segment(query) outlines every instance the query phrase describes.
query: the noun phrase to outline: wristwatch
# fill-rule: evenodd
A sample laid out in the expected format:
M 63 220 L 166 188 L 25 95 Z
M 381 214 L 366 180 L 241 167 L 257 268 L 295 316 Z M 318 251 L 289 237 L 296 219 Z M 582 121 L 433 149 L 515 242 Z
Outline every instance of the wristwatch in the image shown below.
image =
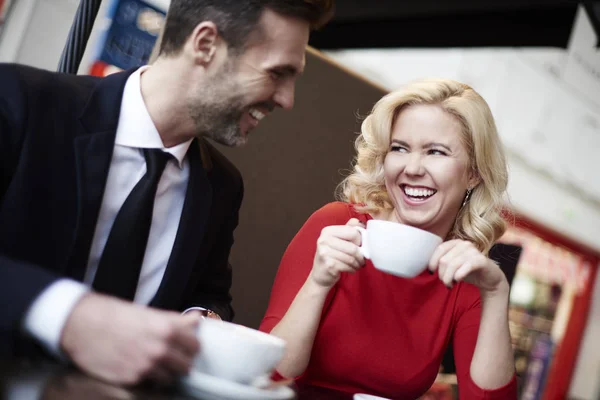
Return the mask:
M 202 307 L 191 307 L 187 309 L 182 313 L 184 314 L 190 311 L 195 311 L 200 312 L 201 316 L 204 318 L 209 318 L 213 319 L 222 320 L 220 316 L 215 312 L 212 310 Z
M 209 309 L 205 309 L 204 311 L 201 311 L 203 317 L 208 318 L 214 319 L 221 320 L 221 317 L 215 312 Z

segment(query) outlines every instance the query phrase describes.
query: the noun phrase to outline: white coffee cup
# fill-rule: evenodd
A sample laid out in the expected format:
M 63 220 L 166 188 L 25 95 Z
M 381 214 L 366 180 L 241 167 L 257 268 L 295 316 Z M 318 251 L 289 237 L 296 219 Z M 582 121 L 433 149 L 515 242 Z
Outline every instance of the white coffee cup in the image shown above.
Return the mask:
M 420 274 L 425 270 L 434 251 L 443 241 L 440 237 L 427 231 L 403 224 L 388 221 L 376 220 L 368 220 L 366 228 L 357 227 L 362 237 L 361 254 L 372 261 L 375 268 L 399 277 L 412 278 Z
M 200 344 L 200 350 L 194 361 L 195 371 L 244 384 L 250 384 L 263 378 L 272 371 L 283 356 L 285 348 L 285 340 L 254 329 L 228 322 L 208 318 L 201 321 L 197 333 Z

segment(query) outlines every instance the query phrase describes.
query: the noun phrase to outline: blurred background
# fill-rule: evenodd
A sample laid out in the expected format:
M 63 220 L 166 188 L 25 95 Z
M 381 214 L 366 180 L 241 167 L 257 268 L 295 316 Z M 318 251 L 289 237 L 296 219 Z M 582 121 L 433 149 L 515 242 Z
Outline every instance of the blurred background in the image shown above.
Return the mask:
M 489 102 L 510 160 L 510 183 L 506 209 L 512 213 L 509 229 L 490 255 L 499 262 L 511 280 L 510 325 L 520 381 L 520 399 L 600 399 L 600 179 L 600 14 L 600 1 L 516 0 L 338 0 L 335 20 L 311 37 L 306 73 L 298 82 L 296 108 L 288 113 L 276 113 L 263 123 L 245 149 L 222 149 L 244 174 L 246 194 L 232 256 L 234 271 L 233 297 L 237 323 L 257 328 L 265 310 L 280 257 L 295 233 L 312 212 L 333 199 L 333 191 L 352 161 L 353 144 L 361 119 L 384 93 L 414 78 L 447 77 L 469 83 Z M 102 76 L 147 63 L 168 7 L 168 0 L 103 0 L 78 73 Z M 0 62 L 16 62 L 56 71 L 79 3 L 75 0 L 0 0 Z M 447 355 L 430 396 L 441 399 L 457 398 L 451 353 Z

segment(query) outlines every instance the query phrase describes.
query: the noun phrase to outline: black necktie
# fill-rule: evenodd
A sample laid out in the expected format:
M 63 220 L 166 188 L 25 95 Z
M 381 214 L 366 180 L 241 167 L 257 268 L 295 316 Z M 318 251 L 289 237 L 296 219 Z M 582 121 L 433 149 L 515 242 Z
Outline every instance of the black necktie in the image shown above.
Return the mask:
M 93 288 L 97 291 L 119 297 L 124 299 L 133 300 L 135 294 L 149 234 L 155 197 L 158 184 L 167 162 L 171 155 L 158 149 L 144 149 L 147 171 L 133 189 L 123 204 L 116 217 L 100 259 L 93 284 Z

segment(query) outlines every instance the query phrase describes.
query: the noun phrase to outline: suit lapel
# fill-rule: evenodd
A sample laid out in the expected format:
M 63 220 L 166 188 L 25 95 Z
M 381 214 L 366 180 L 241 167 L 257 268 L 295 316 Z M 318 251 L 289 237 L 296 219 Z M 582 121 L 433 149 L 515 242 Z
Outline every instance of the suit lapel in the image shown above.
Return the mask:
M 199 140 L 195 138 L 188 151 L 188 157 L 190 164 L 190 174 L 184 204 L 176 237 L 171 254 L 163 279 L 155 296 L 149 305 L 162 308 L 175 309 L 179 305 L 180 297 L 183 293 L 193 270 L 206 229 L 207 222 L 212 202 L 212 189 L 206 171 L 202 165 L 210 161 L 202 158 L 200 152 Z
M 132 70 L 102 79 L 92 93 L 80 118 L 81 128 L 74 141 L 77 176 L 78 200 L 76 237 L 68 264 L 68 274 L 75 279 L 83 280 L 88 260 L 91 245 L 103 196 L 113 151 L 124 86 Z M 195 139 L 188 152 L 190 167 L 190 174 L 180 222 L 171 254 L 165 273 L 158 290 L 150 305 L 163 308 L 176 308 L 179 304 L 181 295 L 193 270 L 206 229 L 212 201 L 212 189 L 206 172 L 210 167 L 210 158 L 201 142 Z
M 89 255 L 90 248 L 94 233 L 112 157 L 121 104 L 123 89 L 128 77 L 134 71 L 128 71 L 123 73 L 115 74 L 101 80 L 92 92 L 80 117 L 81 127 L 74 140 L 74 146 L 77 176 L 77 186 L 78 202 L 76 235 L 73 248 L 68 264 L 68 274 L 75 279 L 83 281 Z
M 69 265 L 70 274 L 74 279 L 82 281 L 85 273 L 91 244 L 103 195 L 113 150 L 115 135 L 114 131 L 105 133 L 75 138 L 75 147 L 78 191 L 77 234 L 76 244 L 73 250 Z

